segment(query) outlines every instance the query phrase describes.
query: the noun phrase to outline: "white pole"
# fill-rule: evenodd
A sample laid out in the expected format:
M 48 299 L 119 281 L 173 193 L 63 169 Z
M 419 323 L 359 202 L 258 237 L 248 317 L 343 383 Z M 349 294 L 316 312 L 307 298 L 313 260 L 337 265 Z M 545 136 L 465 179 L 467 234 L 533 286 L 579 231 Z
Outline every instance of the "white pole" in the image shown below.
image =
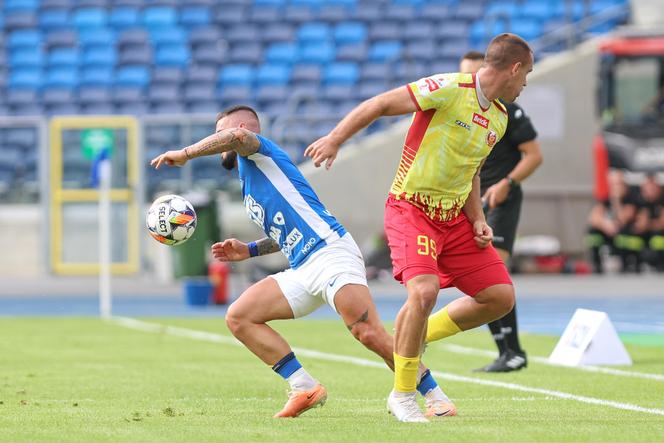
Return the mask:
M 99 163 L 99 181 L 100 185 L 99 190 L 100 194 L 99 203 L 99 262 L 100 266 L 99 279 L 100 314 L 102 318 L 110 318 L 112 310 L 111 303 L 111 214 L 111 201 L 110 197 L 111 181 L 111 163 L 110 159 L 106 158 Z

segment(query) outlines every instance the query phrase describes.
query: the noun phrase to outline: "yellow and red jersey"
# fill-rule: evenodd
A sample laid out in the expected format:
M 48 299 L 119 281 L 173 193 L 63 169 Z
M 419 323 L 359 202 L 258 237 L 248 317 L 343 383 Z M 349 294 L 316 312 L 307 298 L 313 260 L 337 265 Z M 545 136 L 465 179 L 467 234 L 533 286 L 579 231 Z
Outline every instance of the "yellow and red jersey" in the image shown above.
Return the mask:
M 488 155 L 493 147 L 504 135 L 507 125 L 508 117 L 504 106 L 496 100 L 485 109 L 480 105 L 476 87 L 476 79 L 474 74 L 451 73 L 434 75 L 406 85 L 418 109 L 414 116 L 406 138 L 398 169 L 390 190 L 395 199 L 408 201 L 421 209 L 434 221 L 450 221 L 458 216 L 472 188 L 472 179 L 481 163 Z

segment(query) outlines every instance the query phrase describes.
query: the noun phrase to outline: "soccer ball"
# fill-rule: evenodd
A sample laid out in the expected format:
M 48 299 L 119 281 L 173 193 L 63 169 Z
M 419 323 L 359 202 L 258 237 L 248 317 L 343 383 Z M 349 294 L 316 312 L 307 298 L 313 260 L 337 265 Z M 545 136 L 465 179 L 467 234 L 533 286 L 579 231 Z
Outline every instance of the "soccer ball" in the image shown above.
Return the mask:
M 178 245 L 183 243 L 189 239 L 193 234 L 196 228 L 197 218 L 195 211 L 191 204 L 187 200 L 180 196 L 176 195 L 166 195 L 158 198 L 153 202 L 147 213 L 146 220 L 146 224 L 149 232 L 152 237 L 161 243 L 168 245 Z

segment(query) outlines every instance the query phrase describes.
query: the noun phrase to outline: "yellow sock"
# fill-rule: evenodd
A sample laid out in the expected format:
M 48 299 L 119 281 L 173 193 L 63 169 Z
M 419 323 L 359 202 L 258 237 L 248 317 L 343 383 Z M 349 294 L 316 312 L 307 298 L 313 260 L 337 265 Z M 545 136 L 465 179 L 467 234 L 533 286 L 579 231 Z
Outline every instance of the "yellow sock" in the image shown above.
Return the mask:
M 420 357 L 402 357 L 393 352 L 394 361 L 395 377 L 394 390 L 401 392 L 415 392 L 417 384 L 417 375 L 420 361 Z
M 447 305 L 443 309 L 429 316 L 428 321 L 426 341 L 427 343 L 454 335 L 461 331 L 457 324 L 450 318 Z

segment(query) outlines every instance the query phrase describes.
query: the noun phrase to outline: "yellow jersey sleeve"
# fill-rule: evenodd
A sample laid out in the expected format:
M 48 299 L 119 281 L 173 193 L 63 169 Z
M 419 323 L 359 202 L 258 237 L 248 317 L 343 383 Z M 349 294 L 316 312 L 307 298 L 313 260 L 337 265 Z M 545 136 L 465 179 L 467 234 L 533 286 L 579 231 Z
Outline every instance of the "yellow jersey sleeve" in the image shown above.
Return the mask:
M 418 107 L 420 111 L 424 111 L 432 109 L 443 110 L 449 108 L 454 102 L 458 94 L 458 82 L 454 74 L 437 74 L 429 76 L 408 84 L 408 87 L 411 97 Z

